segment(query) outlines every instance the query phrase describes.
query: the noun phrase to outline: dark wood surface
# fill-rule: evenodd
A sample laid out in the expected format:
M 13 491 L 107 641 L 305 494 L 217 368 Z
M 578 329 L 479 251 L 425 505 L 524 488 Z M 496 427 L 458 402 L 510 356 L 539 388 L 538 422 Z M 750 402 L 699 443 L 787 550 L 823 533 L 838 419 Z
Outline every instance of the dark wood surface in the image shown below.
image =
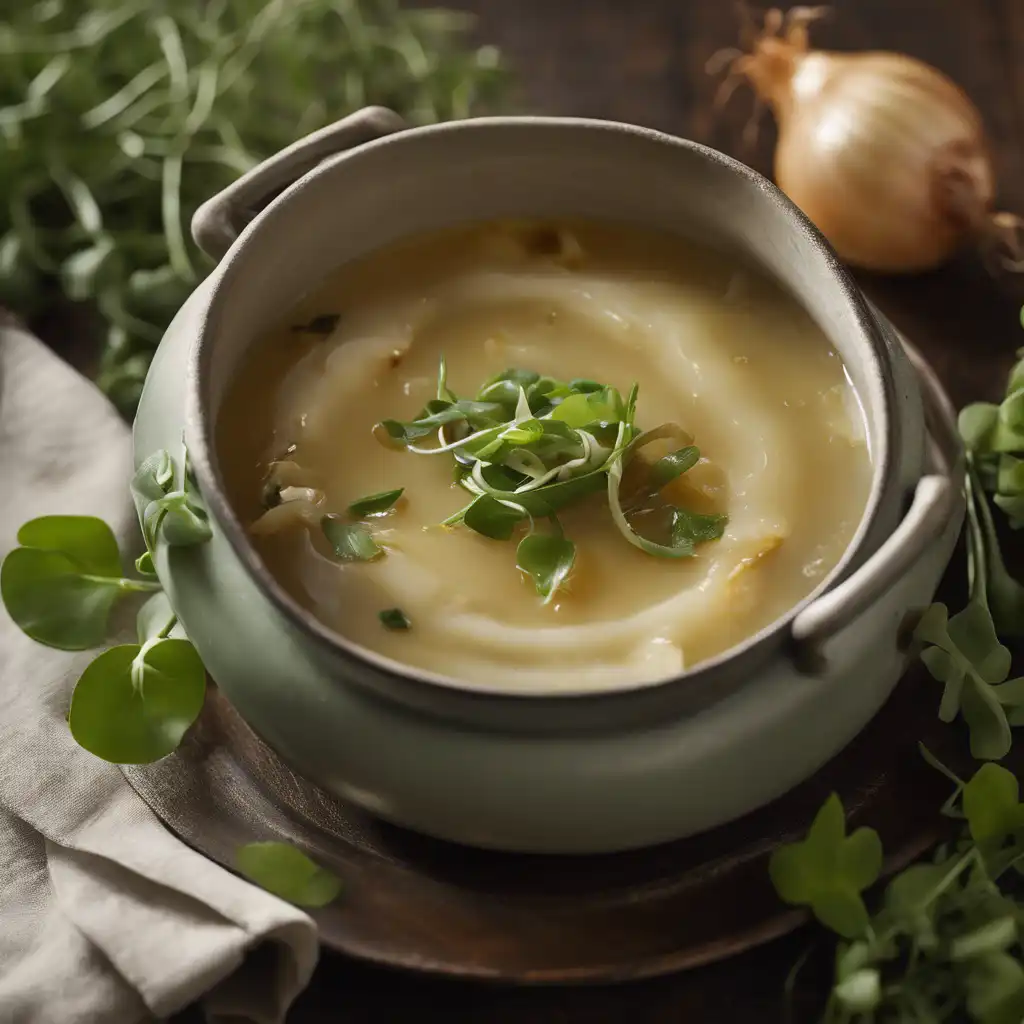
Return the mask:
M 740 157 L 767 174 L 775 131 L 767 118 L 755 151 L 745 154 L 739 141 L 751 100 L 737 97 L 723 115 L 711 113 L 714 84 L 704 73 L 704 61 L 718 48 L 736 43 L 739 25 L 734 5 L 723 0 L 445 0 L 478 13 L 481 39 L 501 46 L 522 84 L 521 107 L 537 112 L 613 118 L 643 124 L 702 141 Z M 788 970 L 811 937 L 799 934 L 717 965 L 653 981 L 599 989 L 516 989 L 432 980 L 368 967 L 325 953 L 312 984 L 289 1015 L 290 1024 L 379 1024 L 444 1021 L 471 1024 L 636 1024 L 773 1023 L 784 1020 L 782 986 Z M 816 45 L 843 50 L 882 49 L 902 51 L 932 63 L 960 83 L 982 111 L 995 153 L 1002 207 L 1024 213 L 1024 2 L 1020 0 L 835 0 L 832 17 L 813 32 Z M 914 278 L 888 279 L 860 274 L 864 289 L 933 362 L 957 403 L 994 393 L 1015 349 L 1024 344 L 1017 313 L 1024 296 L 1024 278 L 993 279 L 974 256 L 966 254 L 944 269 Z

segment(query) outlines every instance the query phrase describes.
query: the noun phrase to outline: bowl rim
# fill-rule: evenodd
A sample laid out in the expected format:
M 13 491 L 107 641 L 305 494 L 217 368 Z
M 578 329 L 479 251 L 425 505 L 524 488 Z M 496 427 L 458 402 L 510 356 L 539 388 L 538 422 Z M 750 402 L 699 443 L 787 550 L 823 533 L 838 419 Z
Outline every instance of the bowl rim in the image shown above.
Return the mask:
M 535 702 L 548 706 L 587 699 L 613 702 L 686 684 L 689 688 L 711 683 L 725 670 L 764 655 L 783 636 L 799 613 L 846 577 L 898 476 L 901 430 L 894 376 L 888 370 L 891 351 L 883 329 L 863 295 L 821 232 L 775 184 L 749 166 L 713 148 L 657 130 L 623 122 L 587 118 L 519 115 L 479 117 L 401 129 L 327 158 L 282 190 L 248 223 L 212 273 L 212 286 L 199 313 L 197 334 L 189 355 L 186 377 L 185 430 L 189 460 L 208 511 L 214 517 L 249 577 L 287 622 L 330 659 L 342 659 L 352 671 L 351 679 L 370 684 L 370 673 L 393 696 L 410 686 L 468 700 L 506 701 L 520 706 Z M 756 187 L 789 221 L 834 278 L 852 323 L 866 341 L 874 363 L 867 372 L 877 379 L 882 399 L 882 429 L 873 447 L 872 484 L 857 528 L 836 565 L 810 592 L 774 620 L 736 644 L 682 672 L 608 687 L 579 687 L 548 692 L 517 689 L 514 685 L 477 683 L 410 665 L 365 647 L 326 625 L 288 593 L 263 562 L 227 497 L 215 444 L 216 425 L 204 396 L 203 376 L 214 345 L 213 333 L 217 312 L 242 273 L 240 253 L 270 231 L 293 197 L 316 178 L 328 175 L 344 164 L 372 158 L 379 151 L 420 139 L 498 128 L 594 132 L 622 135 L 687 151 Z

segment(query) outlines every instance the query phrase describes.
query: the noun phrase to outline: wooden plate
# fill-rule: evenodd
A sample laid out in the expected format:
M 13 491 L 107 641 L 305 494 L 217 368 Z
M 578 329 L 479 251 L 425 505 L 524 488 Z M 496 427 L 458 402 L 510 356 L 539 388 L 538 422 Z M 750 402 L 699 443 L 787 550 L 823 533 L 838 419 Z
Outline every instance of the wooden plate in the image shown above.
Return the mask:
M 938 684 L 916 663 L 881 712 L 862 734 L 809 781 L 759 811 L 704 835 L 634 853 L 583 857 L 505 855 L 456 846 L 396 828 L 334 798 L 292 772 L 252 732 L 212 686 L 201 719 L 179 752 L 153 765 L 124 767 L 125 776 L 150 807 L 185 841 L 228 868 L 239 845 L 257 839 L 278 839 L 298 844 L 344 879 L 345 891 L 338 901 L 315 914 L 325 945 L 360 959 L 421 971 L 522 983 L 597 983 L 653 976 L 710 962 L 767 941 L 798 926 L 803 916 L 779 903 L 768 881 L 767 862 L 774 846 L 804 831 L 815 810 L 833 789 L 841 794 L 853 825 L 870 824 L 885 835 L 889 870 L 902 866 L 933 842 L 937 807 L 949 792 L 949 783 L 924 763 L 916 748 L 919 737 L 954 768 L 964 761 L 960 733 L 937 722 Z M 962 559 L 955 558 L 952 576 L 962 575 Z

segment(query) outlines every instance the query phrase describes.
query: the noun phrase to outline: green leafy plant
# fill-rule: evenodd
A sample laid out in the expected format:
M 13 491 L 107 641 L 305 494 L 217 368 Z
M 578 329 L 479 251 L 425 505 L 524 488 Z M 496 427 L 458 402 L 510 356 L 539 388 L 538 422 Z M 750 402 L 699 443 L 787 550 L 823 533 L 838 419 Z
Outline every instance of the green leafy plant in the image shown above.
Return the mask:
M 862 828 L 847 837 L 843 807 L 838 796 L 833 794 L 818 813 L 805 840 L 776 850 L 770 862 L 771 879 L 780 896 L 789 903 L 809 906 L 821 922 L 842 936 L 853 939 L 863 933 L 868 923 L 868 913 L 861 894 L 877 880 L 882 866 L 882 848 L 880 839 L 873 830 Z
M 347 507 L 351 515 L 359 516 L 380 515 L 390 510 L 401 497 L 404 492 L 403 487 L 393 490 L 372 494 L 356 500 Z
M 148 763 L 172 753 L 200 712 L 205 696 L 205 670 L 193 646 L 185 639 L 171 635 L 178 621 L 154 573 L 153 558 L 159 541 L 171 547 L 204 543 L 210 536 L 210 528 L 184 452 L 179 473 L 170 454 L 162 450 L 144 461 L 134 476 L 131 487 L 148 550 L 135 564 L 142 578 L 124 576 L 117 540 L 105 522 L 89 516 L 45 516 L 24 524 L 17 535 L 20 546 L 9 552 L 0 568 L 0 595 L 14 622 L 35 641 L 64 650 L 80 650 L 97 646 L 107 640 L 113 608 L 129 594 L 150 593 L 136 616 L 138 643 L 118 645 L 102 653 L 88 665 L 74 688 L 68 720 L 72 735 L 81 746 L 107 761 L 118 763 Z
M 591 494 L 604 490 L 616 525 L 626 540 L 647 553 L 666 558 L 693 557 L 697 545 L 720 538 L 727 522 L 726 515 L 698 513 L 669 503 L 661 491 L 700 462 L 700 452 L 682 427 L 669 423 L 643 433 L 635 424 L 638 390 L 635 385 L 625 400 L 616 388 L 586 379 L 561 381 L 524 368 L 509 368 L 483 384 L 473 399 L 461 399 L 448 387 L 446 363 L 441 359 L 436 395 L 413 421 L 383 420 L 375 429 L 381 442 L 420 455 L 450 455 L 454 461 L 457 483 L 472 495 L 472 501 L 441 524 L 448 527 L 464 526 L 490 539 L 507 542 L 523 523 L 528 528 L 517 549 L 517 566 L 532 579 L 545 603 L 550 602 L 570 577 L 577 556 L 573 542 L 564 536 L 557 512 Z M 681 445 L 650 464 L 638 457 L 641 449 L 658 441 Z M 548 518 L 553 532 L 538 533 L 536 520 Z M 434 433 L 438 444 L 426 448 L 420 443 Z M 648 523 L 644 534 L 636 529 L 639 522 Z M 398 491 L 371 498 L 384 500 Z M 626 487 L 627 471 L 635 477 Z
M 121 557 L 116 539 L 106 523 L 95 517 L 62 515 L 37 518 L 24 524 L 16 535 L 20 546 L 9 553 L 0 569 L 0 588 L 5 606 L 15 623 L 31 638 L 46 645 L 67 650 L 81 650 L 99 645 L 106 638 L 111 611 L 126 594 L 159 590 L 159 584 L 143 579 L 126 578 L 122 572 Z
M 929 861 L 913 864 L 890 880 L 872 916 L 861 894 L 879 875 L 882 842 L 872 829 L 861 828 L 847 838 L 839 797 L 833 795 L 818 814 L 805 840 L 779 848 L 772 857 L 769 874 L 784 901 L 809 908 L 818 920 L 839 936 L 833 981 L 823 1019 L 828 1024 L 919 1024 L 965 1020 L 978 1024 L 1017 1024 L 1024 1019 L 1024 952 L 1019 928 L 1024 919 L 1019 880 L 1024 871 L 1024 812 L 1015 775 L 993 762 L 1006 756 L 1012 746 L 1012 726 L 1024 724 L 1024 678 L 1009 679 L 1012 655 L 999 639 L 1024 636 L 1024 586 L 1011 576 L 1004 562 L 988 496 L 1007 514 L 1010 528 L 1024 527 L 1024 361 L 1023 357 L 1011 370 L 1003 403 L 975 403 L 961 411 L 958 425 L 967 450 L 966 517 L 968 605 L 952 617 L 941 603 L 924 610 L 914 631 L 925 666 L 943 686 L 938 716 L 949 723 L 960 716 L 968 728 L 972 756 L 986 761 L 965 784 L 922 748 L 926 759 L 950 778 L 957 787 L 941 812 L 965 822 L 954 841 L 940 844 Z
M 1014 528 L 1024 523 L 1013 516 L 1010 499 L 1018 496 L 999 492 L 1013 474 L 1007 470 L 1008 460 L 1020 461 L 1011 451 L 1024 455 L 1024 433 L 1018 433 L 1017 412 L 1024 398 L 1024 359 L 1011 370 L 1004 404 L 977 403 L 963 409 L 958 422 L 967 452 L 967 564 L 970 595 L 967 607 L 950 618 L 944 605 L 934 605 L 924 613 L 914 635 L 926 646 L 921 656 L 929 672 L 945 685 L 939 715 L 946 722 L 961 714 L 969 729 L 972 754 L 980 759 L 1002 759 L 1011 748 L 1010 725 L 1024 723 L 1024 679 L 1009 679 L 1011 654 L 998 638 L 1024 636 L 1024 587 L 1007 571 L 985 489 L 996 489 L 995 503 L 1011 510 L 1009 525 Z
M 841 804 L 834 794 L 822 808 L 805 840 L 779 848 L 771 860 L 771 876 L 781 897 L 791 904 L 808 906 L 819 920 L 838 935 L 834 980 L 823 1018 L 826 1024 L 893 1022 L 971 1021 L 977 1024 L 1018 1024 L 1024 1017 L 1024 949 L 1021 944 L 1020 923 L 1024 918 L 1024 905 L 1019 898 L 1019 879 L 1024 867 L 1024 806 L 1020 803 L 1018 781 L 1006 768 L 987 762 L 965 784 L 943 768 L 957 785 L 945 812 L 964 822 L 955 841 L 938 846 L 931 860 L 911 865 L 890 880 L 873 915 L 869 915 L 859 893 L 877 878 L 882 860 L 882 842 L 873 829 L 861 828 L 846 838 Z
M 0 30 L 0 302 L 29 318 L 51 305 L 55 290 L 72 302 L 93 302 L 107 333 L 98 382 L 127 414 L 135 408 L 151 353 L 174 313 L 210 267 L 188 238 L 188 224 L 198 205 L 256 164 L 307 133 L 367 104 L 381 102 L 419 123 L 467 116 L 474 109 L 494 107 L 504 92 L 505 77 L 494 48 L 467 45 L 471 17 L 438 9 L 404 9 L 394 0 L 166 0 L 156 7 L 144 0 L 27 0 L 6 6 Z M 307 329 L 322 333 L 323 323 L 313 322 Z
M 319 866 L 296 847 L 280 842 L 269 841 L 248 843 L 236 852 L 236 866 L 240 874 L 270 892 L 298 906 L 314 908 L 324 907 L 338 897 L 343 884 L 334 874 Z

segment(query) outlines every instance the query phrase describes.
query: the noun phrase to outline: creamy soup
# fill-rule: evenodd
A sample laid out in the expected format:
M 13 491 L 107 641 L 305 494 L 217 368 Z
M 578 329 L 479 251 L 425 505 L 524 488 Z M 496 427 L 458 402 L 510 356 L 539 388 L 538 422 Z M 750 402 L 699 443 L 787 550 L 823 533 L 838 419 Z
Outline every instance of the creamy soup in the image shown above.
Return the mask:
M 723 651 L 766 626 L 810 592 L 837 563 L 861 520 L 872 472 L 860 405 L 839 357 L 804 311 L 772 282 L 725 256 L 674 237 L 610 225 L 501 223 L 419 237 L 342 267 L 254 349 L 227 396 L 218 426 L 218 446 L 230 498 L 270 570 L 304 607 L 350 640 L 402 662 L 475 683 L 540 691 L 608 687 L 670 676 Z M 578 494 L 551 486 L 587 477 Z M 489 500 L 458 517 L 482 492 Z

